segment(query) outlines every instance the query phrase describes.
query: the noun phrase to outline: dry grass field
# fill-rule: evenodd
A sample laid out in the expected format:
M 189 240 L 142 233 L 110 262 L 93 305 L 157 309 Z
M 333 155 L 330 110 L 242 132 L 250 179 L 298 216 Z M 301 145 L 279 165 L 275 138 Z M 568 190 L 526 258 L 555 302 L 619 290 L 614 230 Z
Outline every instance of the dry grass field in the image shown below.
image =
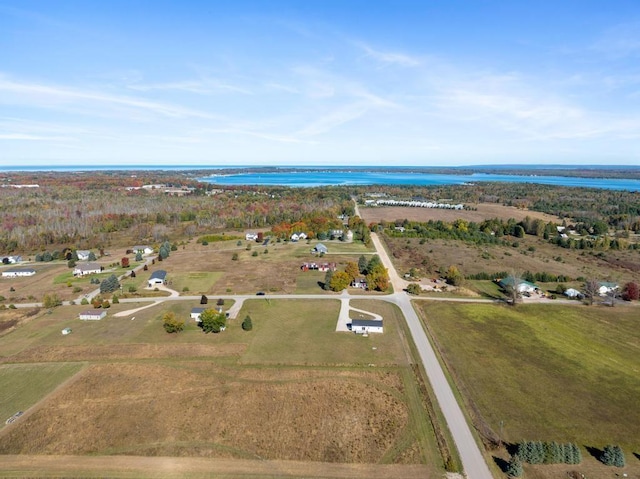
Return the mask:
M 168 335 L 162 328 L 161 314 L 169 310 L 184 318 L 197 301 L 172 301 L 136 313 L 135 320 L 114 317 L 114 313 L 143 303 L 114 304 L 103 321 L 80 321 L 75 318 L 81 306 L 55 308 L 50 314 L 43 310 L 0 337 L 0 382 L 3 368 L 59 368 L 68 363 L 83 370 L 32 408 L 24 401 L 35 394 L 30 386 L 15 392 L 10 408 L 26 409 L 26 415 L 0 432 L 0 453 L 11 458 L 26 455 L 70 456 L 68 465 L 78 456 L 78 466 L 67 475 L 82 475 L 82 456 L 120 455 L 140 457 L 154 457 L 215 458 L 226 461 L 240 461 L 244 469 L 248 460 L 258 460 L 251 477 L 324 477 L 331 464 L 359 465 L 363 468 L 344 469 L 337 477 L 375 477 L 368 468 L 370 464 L 397 464 L 395 472 L 384 465 L 380 477 L 438 477 L 443 468 L 417 388 L 407 353 L 400 312 L 394 306 L 376 301 L 358 305 L 385 315 L 385 334 L 363 338 L 350 333 L 335 333 L 339 302 L 330 300 L 273 300 L 258 298 L 246 302 L 237 319 L 230 321 L 226 332 L 206 335 L 190 321 L 182 334 Z M 259 474 L 266 460 L 280 461 L 285 470 L 289 461 L 301 461 L 296 473 Z M 254 327 L 250 333 L 242 330 L 239 323 L 250 313 Z M 0 321 L 26 314 L 26 310 L 0 312 Z M 73 328 L 69 336 L 59 334 L 63 327 Z M 245 477 L 231 472 L 225 477 Z
M 640 251 L 606 251 L 601 254 L 585 251 L 559 248 L 540 238 L 528 236 L 512 240 L 518 243 L 518 247 L 495 245 L 479 245 L 451 240 L 427 240 L 423 245 L 418 238 L 385 238 L 398 271 L 405 272 L 414 266 L 430 277 L 436 269 L 445 270 L 454 264 L 465 275 L 484 272 L 493 273 L 501 271 L 518 271 L 545 272 L 557 275 L 562 274 L 574 279 L 580 277 L 613 281 L 623 284 L 628 281 L 640 281 Z
M 388 206 L 380 207 L 360 207 L 359 211 L 364 221 L 368 224 L 372 222 L 403 220 L 426 222 L 430 220 L 453 221 L 460 218 L 468 221 L 479 222 L 487 219 L 496 218 L 506 219 L 513 218 L 519 221 L 528 216 L 534 219 L 541 219 L 546 222 L 562 222 L 555 216 L 530 210 L 490 203 L 481 203 L 472 205 L 467 205 L 477 209 L 476 211 L 468 210 L 454 210 Z
M 170 257 L 161 266 L 168 271 L 168 279 L 172 279 L 172 286 L 181 292 L 185 284 L 190 290 L 183 294 L 245 294 L 260 291 L 284 293 L 296 293 L 301 263 L 320 259 L 309 252 L 317 242 L 281 243 L 271 243 L 266 246 L 253 242 L 241 241 L 241 246 L 237 246 L 237 240 L 211 243 L 205 246 L 192 242 L 171 253 Z M 349 261 L 357 261 L 361 254 L 368 254 L 372 252 L 360 244 L 348 244 L 337 241 L 326 241 L 329 252 L 321 261 L 336 262 L 341 269 Z M 322 289 L 318 287 L 313 291 L 306 291 L 321 293 Z M 233 260 L 233 254 L 237 254 L 238 260 Z

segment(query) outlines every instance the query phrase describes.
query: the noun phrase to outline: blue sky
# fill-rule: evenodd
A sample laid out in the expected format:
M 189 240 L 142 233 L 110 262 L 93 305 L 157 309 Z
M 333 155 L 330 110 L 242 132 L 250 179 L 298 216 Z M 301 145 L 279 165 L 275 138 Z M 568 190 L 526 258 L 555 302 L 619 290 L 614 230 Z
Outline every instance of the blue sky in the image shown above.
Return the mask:
M 166 164 L 417 165 L 527 164 L 640 164 L 640 2 L 635 1 L 332 1 L 118 1 L 0 1 L 0 165 Z

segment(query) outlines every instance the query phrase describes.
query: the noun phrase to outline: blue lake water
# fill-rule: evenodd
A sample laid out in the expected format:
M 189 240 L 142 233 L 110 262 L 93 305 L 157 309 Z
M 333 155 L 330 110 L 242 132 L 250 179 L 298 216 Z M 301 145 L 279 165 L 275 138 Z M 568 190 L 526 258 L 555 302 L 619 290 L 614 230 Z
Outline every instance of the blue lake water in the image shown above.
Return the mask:
M 238 185 L 252 185 L 306 187 L 336 185 L 457 185 L 484 182 L 497 182 L 530 183 L 550 185 L 582 187 L 621 190 L 640 191 L 640 180 L 634 179 L 620 179 L 586 178 L 558 176 L 531 176 L 477 173 L 469 175 L 436 174 L 428 173 L 377 172 L 353 170 L 303 171 L 288 170 L 281 172 L 255 172 L 227 175 L 216 175 L 200 178 L 201 180 L 225 186 Z
M 51 171 L 55 172 L 106 171 L 110 170 L 131 171 L 151 170 L 164 171 L 210 170 L 212 175 L 198 178 L 203 181 L 226 186 L 241 185 L 251 185 L 307 187 L 338 185 L 456 185 L 483 182 L 500 182 L 527 183 L 633 191 L 640 192 L 640 179 L 581 178 L 579 177 L 535 175 L 537 169 L 573 168 L 565 165 L 502 165 L 502 168 L 526 168 L 532 171 L 531 175 L 488 174 L 484 173 L 464 174 L 438 174 L 427 172 L 406 172 L 393 170 L 408 167 L 386 167 L 387 171 L 369 171 L 371 167 L 363 166 L 331 167 L 309 171 L 314 167 L 294 166 L 275 172 L 255 171 L 256 166 L 227 165 L 102 165 L 6 166 L 0 165 L 0 172 L 20 171 L 25 172 Z M 255 169 L 250 172 L 235 174 L 221 174 L 217 171 L 232 168 L 238 169 L 247 168 Z M 617 167 L 596 166 L 603 171 Z M 469 168 L 483 168 L 481 166 Z

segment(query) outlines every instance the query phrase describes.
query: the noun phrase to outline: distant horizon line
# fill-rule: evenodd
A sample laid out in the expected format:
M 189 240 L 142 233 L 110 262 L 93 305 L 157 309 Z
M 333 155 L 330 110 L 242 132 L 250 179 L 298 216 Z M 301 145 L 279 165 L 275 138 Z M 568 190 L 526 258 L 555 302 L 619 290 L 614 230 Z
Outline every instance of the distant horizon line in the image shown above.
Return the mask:
M 74 171 L 91 170 L 187 170 L 214 169 L 267 168 L 290 169 L 336 169 L 340 170 L 349 169 L 373 169 L 377 170 L 386 169 L 394 170 L 401 169 L 449 169 L 453 170 L 497 168 L 506 169 L 534 169 L 538 170 L 547 169 L 598 170 L 640 169 L 640 165 L 622 164 L 607 165 L 603 164 L 578 165 L 570 163 L 536 164 L 514 164 L 489 163 L 465 165 L 402 165 L 384 166 L 371 164 L 365 165 L 360 164 L 348 165 L 327 165 L 317 164 L 299 165 L 277 164 L 236 164 L 232 165 L 210 164 L 193 164 L 189 165 L 165 164 L 112 164 L 107 163 L 98 165 L 76 164 L 60 164 L 56 165 L 44 164 L 22 165 L 12 165 L 0 166 L 0 172 L 74 170 Z

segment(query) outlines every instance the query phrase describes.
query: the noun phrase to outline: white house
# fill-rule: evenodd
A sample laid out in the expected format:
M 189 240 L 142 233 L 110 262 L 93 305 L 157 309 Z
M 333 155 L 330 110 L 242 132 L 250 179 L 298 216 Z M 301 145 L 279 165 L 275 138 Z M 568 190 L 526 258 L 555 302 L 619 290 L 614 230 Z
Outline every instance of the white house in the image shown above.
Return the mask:
M 103 309 L 93 309 L 84 311 L 79 314 L 79 320 L 100 320 L 107 316 L 107 312 Z
M 367 287 L 367 282 L 365 277 L 357 277 L 359 278 L 355 278 L 351 283 L 350 286 L 355 288 L 366 289 Z
M 82 264 L 77 264 L 73 271 L 73 276 L 82 276 L 99 273 L 102 271 L 102 267 L 96 263 L 84 263 Z
M 19 277 L 26 277 L 35 275 L 36 273 L 35 269 L 29 268 L 12 268 L 2 272 L 2 277 L 12 278 Z
M 258 234 L 254 232 L 249 232 L 245 234 L 245 237 L 246 241 L 256 241 L 258 237 Z
M 191 319 L 193 319 L 197 322 L 201 321 L 200 317 L 201 315 L 207 308 L 199 307 L 193 307 L 190 314 Z
M 383 333 L 383 320 L 352 320 L 351 325 L 351 331 L 357 334 L 379 333 Z
M 294 242 L 307 239 L 307 237 L 306 233 L 302 232 L 297 232 L 299 233 L 294 233 L 290 236 L 290 240 Z
M 148 281 L 148 287 L 151 288 L 159 284 L 164 284 L 166 279 L 167 272 L 164 270 L 157 270 L 152 273 Z
M 600 282 L 599 284 L 598 282 L 599 287 L 598 289 L 598 293 L 600 296 L 604 296 L 612 292 L 617 289 L 619 288 L 618 284 L 610 282 Z
M 72 329 L 70 328 L 65 328 L 61 331 L 62 335 L 67 335 L 71 333 L 72 331 Z
M 534 284 L 524 280 L 520 280 L 516 286 L 516 290 L 520 293 L 530 293 L 535 292 L 535 290 L 539 288 Z M 498 281 L 499 286 L 506 290 L 512 287 L 514 282 L 513 277 L 508 277 Z
M 152 247 L 144 245 L 137 245 L 132 247 L 132 250 L 134 254 L 141 253 L 141 254 L 146 255 L 150 254 L 154 252 L 154 250 Z
M 88 250 L 76 250 L 76 255 L 77 253 L 78 260 L 83 261 L 88 261 L 91 252 Z
M 582 294 L 581 292 L 573 288 L 569 288 L 565 290 L 564 295 L 568 297 L 569 298 L 577 298 L 583 295 Z

